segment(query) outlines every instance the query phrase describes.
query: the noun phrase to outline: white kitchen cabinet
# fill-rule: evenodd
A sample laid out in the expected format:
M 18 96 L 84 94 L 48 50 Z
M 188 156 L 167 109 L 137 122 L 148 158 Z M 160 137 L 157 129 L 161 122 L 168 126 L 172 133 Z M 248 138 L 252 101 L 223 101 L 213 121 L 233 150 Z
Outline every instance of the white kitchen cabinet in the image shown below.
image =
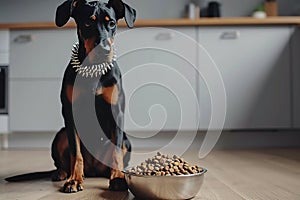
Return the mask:
M 195 67 L 197 61 L 196 54 L 197 50 L 196 41 L 196 27 L 189 28 L 163 29 L 149 28 L 145 29 L 139 28 L 126 32 L 122 28 L 116 38 L 116 43 L 119 65 L 123 74 L 123 81 L 126 94 L 126 113 L 125 120 L 126 130 L 151 130 L 197 130 L 197 104 Z M 59 100 L 61 78 L 69 58 L 70 50 L 73 44 L 72 40 L 73 30 L 29 30 L 11 31 L 11 51 L 10 92 L 10 131 L 53 131 L 58 129 L 62 126 L 61 107 Z M 55 45 L 54 38 L 61 38 Z M 27 59 L 38 55 L 38 59 Z
M 300 50 L 300 29 L 298 28 L 296 28 L 292 38 L 292 52 L 291 56 L 292 60 L 292 72 L 293 88 L 292 86 L 293 92 L 293 127 L 296 128 L 300 128 L 300 58 L 299 54 Z
M 9 58 L 9 30 L 7 29 L 3 29 L 1 30 L 0 31 L 0 66 L 8 66 L 9 61 L 8 56 Z M 6 114 L 0 114 L 0 135 L 2 134 L 6 134 L 9 132 L 8 129 L 8 115 Z M 3 147 L 6 147 L 7 141 L 7 136 L 3 136 L 2 141 L 3 139 Z M 1 91 L 0 94 L 1 95 L 2 95 Z M 1 137 L 0 138 L 0 142 L 1 141 Z
M 224 129 L 248 129 L 291 128 L 291 89 L 290 70 L 291 66 L 290 59 L 290 37 L 292 32 L 292 28 L 288 26 L 268 27 L 200 27 L 198 30 L 199 43 L 204 47 L 199 49 L 199 71 L 206 70 L 213 67 L 213 63 L 206 54 L 205 50 L 208 52 L 218 68 L 224 83 L 227 97 L 227 111 Z M 199 77 L 199 86 L 200 115 L 201 127 L 203 129 L 207 128 L 211 115 L 211 103 L 208 89 L 203 78 Z M 208 74 L 207 79 L 211 79 Z M 217 129 L 220 127 L 212 127 Z
M 197 130 L 198 126 L 197 112 L 196 77 L 195 68 L 197 60 L 196 31 L 196 27 L 178 28 L 173 29 L 159 28 L 136 28 L 132 30 L 120 29 L 116 37 L 116 45 L 118 57 L 118 63 L 121 69 L 123 76 L 123 87 L 125 91 L 126 98 L 125 129 L 131 131 L 187 130 Z
M 1 121 L 0 126 L 0 135 L 4 133 L 4 134 L 8 133 L 8 115 L 0 115 L 0 123 Z
M 63 74 L 66 67 L 70 59 L 72 46 L 77 41 L 75 29 L 55 29 L 51 30 L 12 30 L 10 33 L 10 55 L 9 88 L 9 127 L 11 132 L 46 131 L 56 131 L 62 127 L 63 123 L 61 112 L 61 106 L 59 98 Z
M 9 30 L 2 29 L 4 30 L 0 30 L 0 65 L 8 65 L 9 61 L 8 59 L 9 47 Z
M 208 89 L 216 86 L 206 85 L 205 81 L 209 80 L 213 84 L 214 77 L 210 70 L 216 64 L 225 86 L 227 111 L 224 129 L 264 129 L 291 128 L 293 117 L 295 126 L 300 127 L 300 107 L 297 103 L 300 98 L 297 77 L 297 71 L 295 67 L 291 70 L 291 65 L 297 66 L 300 62 L 295 60 L 291 63 L 290 56 L 296 57 L 297 46 L 292 47 L 294 53 L 290 55 L 290 38 L 293 27 L 285 26 L 236 27 L 230 26 L 218 27 L 176 27 L 171 29 L 161 28 L 137 28 L 130 30 L 120 28 L 116 37 L 117 61 L 123 75 L 123 86 L 126 96 L 125 129 L 129 131 L 190 130 L 207 129 L 211 119 L 211 97 Z M 70 57 L 72 45 L 77 40 L 74 28 L 57 30 L 12 30 L 10 37 L 10 87 L 9 128 L 13 131 L 57 131 L 63 124 L 59 99 L 62 75 Z M 291 97 L 291 72 L 295 80 L 293 86 L 295 96 Z M 220 103 L 214 109 L 219 109 L 222 105 L 220 97 Z M 205 48 L 198 47 L 196 40 Z M 295 108 L 292 114 L 292 101 Z M 210 127 L 217 130 L 223 127 Z
M 63 126 L 63 122 L 61 114 L 60 96 L 61 82 L 60 80 L 37 80 L 33 81 L 21 80 L 11 80 L 9 87 L 10 91 L 9 100 L 10 98 L 9 111 L 9 127 L 10 131 L 14 132 L 33 131 L 57 131 Z
M 63 73 L 70 59 L 72 46 L 77 40 L 76 30 L 74 29 L 57 29 L 53 30 L 15 30 L 11 31 L 10 38 L 10 78 L 59 78 L 63 77 Z

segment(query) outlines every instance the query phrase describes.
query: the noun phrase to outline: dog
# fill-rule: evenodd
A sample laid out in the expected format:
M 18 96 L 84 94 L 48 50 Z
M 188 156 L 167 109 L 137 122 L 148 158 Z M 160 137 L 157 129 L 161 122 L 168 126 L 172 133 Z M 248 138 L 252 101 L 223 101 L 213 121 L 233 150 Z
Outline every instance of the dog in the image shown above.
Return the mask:
M 74 19 L 77 26 L 78 44 L 74 45 L 72 57 L 64 73 L 60 97 L 61 97 L 62 111 L 65 127 L 60 130 L 56 135 L 52 144 L 52 158 L 57 169 L 51 172 L 53 181 L 57 181 L 66 180 L 61 190 L 66 193 L 74 193 L 83 190 L 83 182 L 84 176 L 89 177 L 95 177 L 96 176 L 109 178 L 109 188 L 114 191 L 122 191 L 128 189 L 122 170 L 127 166 L 130 159 L 131 145 L 124 131 L 123 132 L 125 99 L 122 84 L 122 79 L 120 70 L 113 56 L 114 52 L 113 45 L 118 20 L 124 17 L 128 27 L 132 28 L 136 18 L 136 11 L 121 0 L 98 1 L 76 0 L 67 0 L 57 7 L 56 13 L 55 22 L 58 27 L 62 27 L 68 22 L 70 18 Z M 76 122 L 75 112 L 80 109 L 79 117 L 88 119 L 83 122 L 83 126 L 87 132 L 93 132 L 94 129 L 89 128 L 89 121 L 91 112 L 84 110 L 88 107 L 93 107 L 99 125 L 110 144 L 101 148 L 101 159 L 96 158 L 89 150 L 81 138 L 85 133 L 79 132 Z M 20 176 L 7 178 L 6 181 L 15 181 L 27 179 L 28 177 Z M 90 102 L 86 99 L 94 99 L 94 105 L 90 105 Z M 46 176 L 45 174 L 39 173 L 36 177 Z M 76 80 L 81 80 L 80 84 L 76 84 Z

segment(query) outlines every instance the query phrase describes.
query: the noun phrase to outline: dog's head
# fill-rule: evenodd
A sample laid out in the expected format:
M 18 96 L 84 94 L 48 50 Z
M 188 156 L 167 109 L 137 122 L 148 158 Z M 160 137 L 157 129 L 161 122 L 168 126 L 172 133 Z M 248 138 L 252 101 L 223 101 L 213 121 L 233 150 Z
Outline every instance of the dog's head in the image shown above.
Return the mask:
M 113 50 L 112 46 L 114 37 L 116 30 L 117 21 L 124 17 L 128 27 L 132 29 L 136 16 L 136 11 L 128 5 L 122 2 L 122 0 L 109 0 L 107 3 L 103 0 L 96 1 L 78 0 L 67 0 L 58 7 L 56 13 L 56 17 L 55 21 L 57 26 L 60 27 L 65 25 L 72 16 L 77 24 L 77 30 L 79 41 L 80 47 L 85 55 L 89 57 L 89 61 L 96 62 L 100 59 L 104 59 L 111 62 L 113 54 L 112 52 Z

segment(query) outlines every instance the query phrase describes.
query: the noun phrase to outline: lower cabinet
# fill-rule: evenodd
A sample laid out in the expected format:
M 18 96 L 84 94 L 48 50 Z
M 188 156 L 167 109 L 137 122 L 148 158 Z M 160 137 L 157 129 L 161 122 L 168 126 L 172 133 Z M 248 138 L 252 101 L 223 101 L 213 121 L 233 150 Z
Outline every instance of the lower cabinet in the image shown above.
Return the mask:
M 14 132 L 23 131 L 57 131 L 63 126 L 63 122 L 61 113 L 60 98 L 61 80 L 51 79 L 49 80 L 11 80 L 9 86 L 10 91 L 9 98 L 10 99 L 9 106 L 9 127 L 10 131 Z
M 129 131 L 158 131 L 162 130 L 166 131 L 187 130 L 197 130 L 199 121 L 197 115 L 196 74 L 197 48 L 195 27 L 176 27 L 172 29 L 162 28 L 137 28 L 130 30 L 121 29 L 116 38 L 116 44 L 118 56 L 118 63 L 123 75 L 123 87 L 125 91 L 126 98 L 125 129 Z
M 46 131 L 56 131 L 60 129 L 63 124 L 60 101 L 60 93 L 63 74 L 66 67 L 70 59 L 72 46 L 77 40 L 76 29 L 41 29 L 29 30 L 10 30 L 10 44 L 9 97 L 9 128 L 11 132 Z
M 292 67 L 292 72 L 293 88 L 292 86 L 293 94 L 293 127 L 299 129 L 300 127 L 300 59 L 299 55 L 300 49 L 300 30 L 299 26 L 296 30 L 295 28 L 295 32 L 292 38 L 292 52 L 291 56 L 292 60 L 292 64 L 293 68 Z
M 116 36 L 117 60 L 123 75 L 123 86 L 126 96 L 125 129 L 130 131 L 191 130 L 204 129 L 221 129 L 222 116 L 212 116 L 212 111 L 221 111 L 226 105 L 225 122 L 224 129 L 269 129 L 292 128 L 292 120 L 295 127 L 300 128 L 299 80 L 298 76 L 299 72 L 298 45 L 289 46 L 294 28 L 289 26 L 233 27 L 226 27 L 175 27 L 171 29 L 163 28 L 137 28 L 128 31 L 121 28 Z M 26 63 L 28 56 L 23 56 L 23 52 L 34 56 L 44 45 L 44 38 L 48 40 L 54 33 L 66 37 L 70 31 L 49 32 L 45 31 L 36 31 L 32 36 L 32 41 L 25 43 L 13 42 L 11 53 L 15 52 L 11 68 L 11 73 L 9 85 L 9 131 L 56 131 L 63 126 L 60 101 L 61 77 L 69 56 L 69 49 L 57 60 L 51 58 L 56 67 L 53 72 L 48 66 L 38 70 L 31 74 L 35 67 L 40 67 L 38 58 Z M 23 31 L 11 33 L 16 38 L 23 38 L 32 32 Z M 213 95 L 212 90 L 216 89 L 225 92 L 223 96 Z M 27 52 L 23 49 L 28 46 L 37 50 L 34 52 Z M 68 39 L 68 44 L 62 44 L 70 49 L 73 39 Z M 48 54 L 56 49 L 47 49 Z M 211 123 L 211 120 L 216 120 L 220 123 Z M 29 66 L 29 71 L 23 67 L 22 62 L 24 67 Z M 290 78 L 293 71 L 293 80 Z M 298 41 L 299 37 L 292 42 Z M 47 47 L 52 48 L 51 44 Z
M 199 42 L 202 47 L 199 47 L 199 71 L 207 72 L 205 77 L 199 77 L 200 122 L 202 129 L 206 129 L 209 125 L 211 114 L 211 109 L 218 109 L 218 106 L 211 105 L 211 91 L 208 90 L 209 86 L 205 80 L 213 80 L 213 76 L 212 69 L 216 66 L 221 77 L 224 83 L 224 89 L 226 93 L 226 115 L 224 129 L 262 129 L 291 128 L 291 80 L 290 43 L 290 39 L 292 32 L 292 28 L 288 26 L 272 26 L 270 27 L 214 27 L 198 28 L 198 34 Z M 210 81 L 209 84 L 214 84 L 214 81 Z M 219 101 L 225 101 L 221 97 Z M 210 127 L 218 129 L 221 127 Z

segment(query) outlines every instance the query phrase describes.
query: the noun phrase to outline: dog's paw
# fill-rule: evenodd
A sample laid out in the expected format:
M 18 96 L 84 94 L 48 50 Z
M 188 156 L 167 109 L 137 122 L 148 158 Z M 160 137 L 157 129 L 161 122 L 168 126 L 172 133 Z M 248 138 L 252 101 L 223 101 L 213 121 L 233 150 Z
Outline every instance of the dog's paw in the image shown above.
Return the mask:
M 128 186 L 125 180 L 126 179 L 120 178 L 115 178 L 111 180 L 110 179 L 109 185 L 109 189 L 113 191 L 124 191 L 128 190 Z
M 73 180 L 69 180 L 71 181 L 67 181 L 64 185 L 62 189 L 62 192 L 67 193 L 75 193 L 83 190 L 83 187 L 82 182 L 77 181 Z

